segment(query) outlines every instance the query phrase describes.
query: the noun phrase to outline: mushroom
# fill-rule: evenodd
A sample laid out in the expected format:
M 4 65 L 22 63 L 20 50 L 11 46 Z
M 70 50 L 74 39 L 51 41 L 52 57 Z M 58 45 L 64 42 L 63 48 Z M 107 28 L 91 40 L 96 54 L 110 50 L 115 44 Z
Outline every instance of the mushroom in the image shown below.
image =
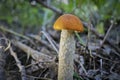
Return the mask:
M 73 68 L 74 63 L 73 58 L 74 58 L 75 48 L 75 42 L 74 35 L 74 31 L 77 31 L 82 32 L 84 29 L 82 23 L 78 17 L 74 15 L 70 14 L 64 14 L 58 18 L 54 24 L 54 29 L 57 30 L 62 30 L 61 34 L 60 45 L 59 54 L 59 58 L 58 73 L 58 80 L 73 80 L 74 66 Z

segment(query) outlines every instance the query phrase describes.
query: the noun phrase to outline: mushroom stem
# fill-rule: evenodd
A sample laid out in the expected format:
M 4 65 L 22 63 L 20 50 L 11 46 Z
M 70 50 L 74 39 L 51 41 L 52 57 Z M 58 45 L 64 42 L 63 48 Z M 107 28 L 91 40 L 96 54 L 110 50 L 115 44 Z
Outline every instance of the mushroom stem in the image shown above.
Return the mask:
M 58 76 L 58 80 L 73 80 L 73 76 L 74 70 L 73 66 L 74 62 L 73 64 L 73 59 L 75 51 L 75 44 L 74 35 L 73 31 L 66 30 L 62 30 L 61 35 L 60 44 L 59 57 L 59 61 Z

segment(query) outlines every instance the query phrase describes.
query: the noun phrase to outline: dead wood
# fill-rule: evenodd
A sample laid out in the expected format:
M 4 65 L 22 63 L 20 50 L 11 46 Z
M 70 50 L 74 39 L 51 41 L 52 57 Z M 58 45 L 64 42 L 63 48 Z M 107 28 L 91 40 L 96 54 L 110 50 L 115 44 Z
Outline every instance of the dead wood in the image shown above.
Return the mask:
M 22 43 L 18 41 L 12 41 L 12 45 L 13 44 L 22 50 L 29 56 L 30 56 L 37 61 L 42 60 L 50 60 L 51 58 L 51 57 L 43 53 L 37 51 Z

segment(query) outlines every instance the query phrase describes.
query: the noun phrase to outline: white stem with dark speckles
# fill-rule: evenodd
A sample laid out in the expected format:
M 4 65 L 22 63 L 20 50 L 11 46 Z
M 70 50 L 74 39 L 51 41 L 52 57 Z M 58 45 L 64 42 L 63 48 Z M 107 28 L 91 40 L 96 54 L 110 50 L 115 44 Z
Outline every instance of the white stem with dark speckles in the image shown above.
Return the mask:
M 73 59 L 75 51 L 75 44 L 74 35 L 73 31 L 63 30 L 62 29 L 61 35 L 60 46 L 59 55 L 59 59 L 58 74 L 58 80 L 73 80 L 73 76 L 74 70 L 73 66 L 74 62 L 73 64 Z

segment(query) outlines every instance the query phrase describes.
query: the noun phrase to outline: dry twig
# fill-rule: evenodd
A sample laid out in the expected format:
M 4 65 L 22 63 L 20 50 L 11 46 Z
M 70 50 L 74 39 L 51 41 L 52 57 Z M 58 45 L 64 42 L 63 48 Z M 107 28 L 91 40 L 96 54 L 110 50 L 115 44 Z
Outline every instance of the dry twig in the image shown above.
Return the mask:
M 13 56 L 16 62 L 20 72 L 21 72 L 21 74 L 22 80 L 26 80 L 26 73 L 25 68 L 21 63 L 19 59 L 18 59 L 16 54 L 10 46 L 10 52 L 12 56 Z
M 41 44 L 46 46 L 48 48 L 52 50 L 55 50 L 53 48 L 44 41 L 40 39 L 40 36 L 31 34 L 30 37 L 34 38 L 35 39 L 41 43 Z
M 106 43 L 116 50 L 119 54 L 120 53 L 120 49 L 116 46 L 114 45 L 116 44 L 114 44 L 110 41 L 107 39 L 106 38 L 105 43 Z M 104 38 L 105 37 L 97 33 L 98 32 L 94 29 L 92 23 L 91 26 L 90 31 L 94 33 L 96 36 L 97 38 L 98 36 L 98 38 L 103 40 Z M 87 29 L 89 25 L 87 23 L 83 22 L 84 25 Z
M 102 47 L 107 38 L 109 34 L 111 29 L 112 29 L 114 22 L 112 22 L 104 38 L 103 39 L 103 40 L 99 49 Z
M 55 44 L 57 44 L 49 37 L 51 36 L 47 36 L 49 35 L 43 31 L 41 31 L 41 32 L 48 40 L 56 52 L 59 53 L 57 48 Z
M 37 51 L 33 49 L 22 43 L 18 41 L 12 41 L 13 44 L 22 50 L 26 53 L 27 53 L 28 56 L 32 56 L 33 59 L 37 61 L 42 60 L 50 60 L 51 58 L 51 57 L 43 53 Z
M 45 3 L 41 0 L 36 0 L 38 3 L 47 8 L 60 15 L 63 14 L 62 11 L 53 6 L 49 5 Z
M 15 35 L 21 37 L 25 39 L 29 40 L 31 39 L 23 35 L 13 31 L 4 27 L 5 26 L 0 26 L 0 29 L 4 31 Z

